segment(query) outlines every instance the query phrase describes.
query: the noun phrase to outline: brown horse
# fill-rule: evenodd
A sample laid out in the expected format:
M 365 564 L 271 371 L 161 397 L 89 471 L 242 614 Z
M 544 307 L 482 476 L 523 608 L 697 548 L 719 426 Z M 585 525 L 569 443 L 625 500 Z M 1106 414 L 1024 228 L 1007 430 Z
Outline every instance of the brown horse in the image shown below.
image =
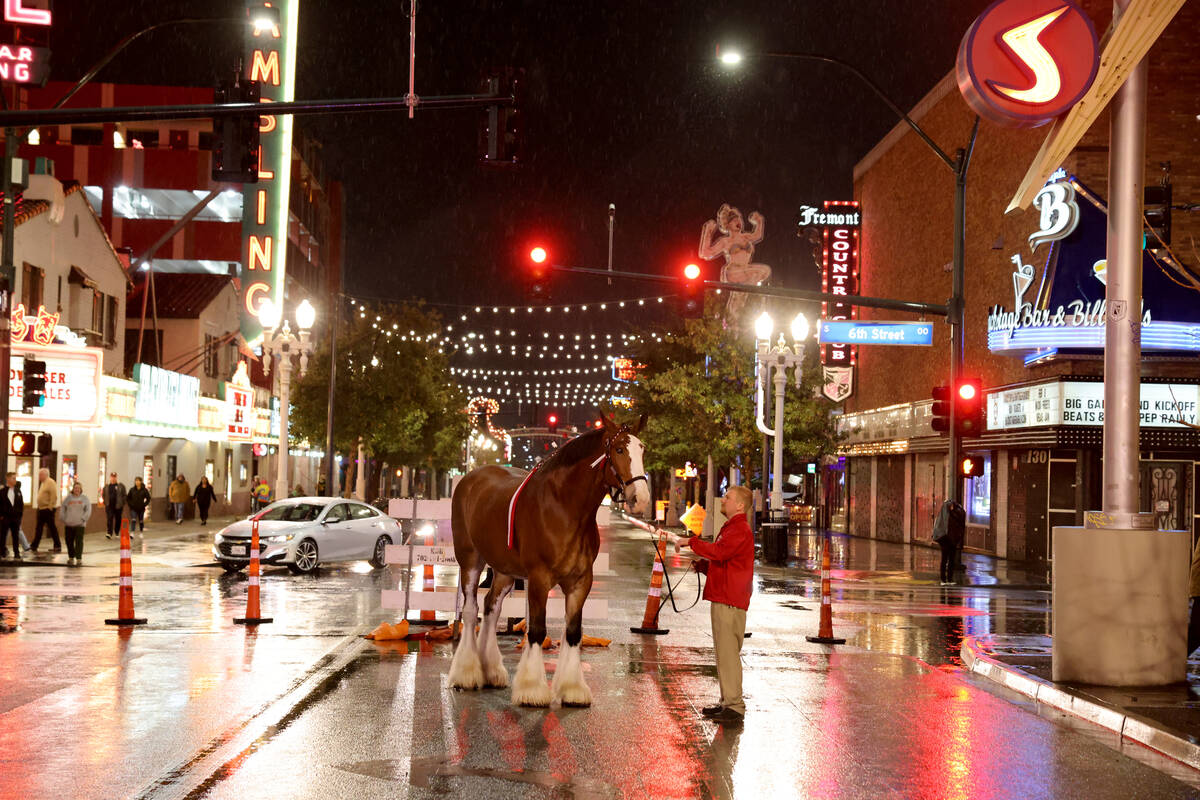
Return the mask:
M 602 499 L 610 488 L 632 489 L 634 514 L 644 511 L 650 500 L 642 465 L 643 445 L 637 437 L 645 422 L 644 414 L 633 430 L 604 417 L 604 428 L 587 432 L 564 445 L 531 474 L 494 466 L 478 467 L 463 478 L 453 493 L 451 519 L 464 613 L 463 631 L 450 668 L 449 681 L 454 688 L 507 687 L 508 681 L 495 634 L 502 603 L 518 577 L 527 580 L 527 646 L 523 651 L 513 683 L 512 699 L 517 705 L 548 706 L 554 698 L 569 706 L 590 706 L 593 695 L 583 679 L 580 655 L 583 605 L 593 582 L 592 568 L 600 545 L 595 516 Z M 565 595 L 565 635 L 552 686 L 547 686 L 542 653 L 548 592 L 557 584 Z M 496 575 L 485 600 L 483 622 L 476 637 L 477 587 L 484 565 L 491 565 Z M 515 504 L 512 547 L 509 542 L 509 505 L 519 487 L 521 491 Z

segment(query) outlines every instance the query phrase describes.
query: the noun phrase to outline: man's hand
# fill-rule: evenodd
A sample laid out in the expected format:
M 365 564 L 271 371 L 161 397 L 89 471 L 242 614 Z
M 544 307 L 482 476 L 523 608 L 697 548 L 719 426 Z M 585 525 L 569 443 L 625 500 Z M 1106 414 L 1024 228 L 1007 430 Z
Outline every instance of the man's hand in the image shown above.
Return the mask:
M 692 536 L 677 536 L 675 539 L 676 550 L 682 547 L 689 547 Z

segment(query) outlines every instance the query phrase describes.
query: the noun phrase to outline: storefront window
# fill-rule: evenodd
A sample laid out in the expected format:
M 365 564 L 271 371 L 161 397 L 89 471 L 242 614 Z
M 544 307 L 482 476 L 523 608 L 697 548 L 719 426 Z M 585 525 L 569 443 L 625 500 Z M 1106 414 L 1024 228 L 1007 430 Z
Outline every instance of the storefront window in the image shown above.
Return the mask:
M 215 480 L 215 468 L 214 461 L 210 459 L 205 461 L 204 474 L 210 484 L 213 484 Z
M 34 459 L 26 457 L 16 457 L 15 469 L 17 482 L 21 489 L 22 494 L 24 498 L 34 497 L 36 493 L 33 486 L 34 468 Z M 29 501 L 26 498 L 26 504 L 28 505 Z
M 153 496 L 153 470 L 154 462 L 152 456 L 146 455 L 143 460 L 143 465 L 142 476 L 143 482 L 148 492 Z
M 983 459 L 984 467 L 984 474 L 979 477 L 966 479 L 966 507 L 969 523 L 984 525 L 989 525 L 991 521 L 991 513 L 992 459 L 990 455 L 978 454 L 971 454 Z
M 75 455 L 63 455 L 62 470 L 60 476 L 60 484 L 61 494 L 64 496 L 69 493 L 76 479 L 78 457 Z
M 107 456 L 106 452 L 99 452 L 98 468 L 99 466 L 98 487 L 95 497 L 95 501 L 97 505 L 103 505 L 103 488 L 107 480 Z

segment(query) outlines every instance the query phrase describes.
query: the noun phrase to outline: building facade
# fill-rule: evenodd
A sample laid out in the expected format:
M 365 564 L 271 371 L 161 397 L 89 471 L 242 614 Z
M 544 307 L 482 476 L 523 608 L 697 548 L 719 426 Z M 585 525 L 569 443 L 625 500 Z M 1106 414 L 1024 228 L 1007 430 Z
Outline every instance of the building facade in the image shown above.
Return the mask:
M 1104 287 L 1108 130 L 1106 112 L 1073 151 L 1047 189 L 1078 207 L 1077 226 L 1064 238 L 1046 240 L 1039 210 L 1004 212 L 1044 138 L 1046 129 L 1013 130 L 982 123 L 967 178 L 965 366 L 986 387 L 987 423 L 982 435 L 965 441 L 966 450 L 985 462 L 984 476 L 964 480 L 968 548 L 1013 558 L 1049 558 L 1053 526 L 1082 524 L 1084 511 L 1101 508 Z M 1200 262 L 1189 242 L 1200 233 L 1200 217 L 1194 210 L 1200 191 L 1200 123 L 1193 102 L 1200 90 L 1200 71 L 1189 57 L 1192 33 L 1200 27 L 1200 9 L 1185 5 L 1151 51 L 1145 174 L 1146 186 L 1170 182 L 1175 196 L 1170 244 L 1148 233 L 1144 264 L 1141 454 L 1141 510 L 1155 512 L 1161 528 L 1200 530 L 1200 495 L 1197 488 L 1200 436 L 1196 408 L 1200 368 Z M 827 483 L 844 489 L 835 518 L 851 533 L 896 541 L 930 541 L 934 517 L 947 494 L 947 442 L 930 428 L 931 388 L 949 382 L 949 329 L 943 320 L 933 319 L 934 348 L 858 347 L 854 391 L 846 401 L 839 427 L 845 438 L 843 471 L 830 470 Z M 954 176 L 907 126 L 898 126 L 855 167 L 854 193 L 862 208 L 860 294 L 943 304 L 951 293 Z M 949 153 L 967 145 L 974 119 L 950 74 L 910 114 Z M 1109 21 L 1112 9 L 1098 2 L 1081 3 L 1101 31 Z M 861 319 L 895 319 L 897 315 L 861 308 Z

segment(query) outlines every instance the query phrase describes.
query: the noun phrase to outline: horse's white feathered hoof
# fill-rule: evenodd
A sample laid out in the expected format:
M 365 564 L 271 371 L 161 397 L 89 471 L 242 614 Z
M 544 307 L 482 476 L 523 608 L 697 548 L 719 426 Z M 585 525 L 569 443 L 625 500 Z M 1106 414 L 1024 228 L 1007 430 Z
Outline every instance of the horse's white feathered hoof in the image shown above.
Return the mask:
M 448 676 L 449 685 L 453 688 L 475 690 L 485 685 L 485 678 L 482 666 L 474 647 L 467 645 L 464 640 L 460 644 L 455 653 Z
M 564 707 L 589 707 L 593 701 L 592 692 L 585 682 L 576 684 L 564 685 L 555 687 L 554 694 Z
M 496 663 L 487 666 L 484 670 L 484 684 L 485 688 L 506 688 L 509 684 L 509 676 L 502 663 Z
M 551 690 L 544 680 L 539 683 L 533 683 L 529 685 L 523 685 L 519 683 L 514 683 L 512 697 L 512 702 L 517 705 L 529 707 L 547 707 L 551 704 L 552 698 Z

